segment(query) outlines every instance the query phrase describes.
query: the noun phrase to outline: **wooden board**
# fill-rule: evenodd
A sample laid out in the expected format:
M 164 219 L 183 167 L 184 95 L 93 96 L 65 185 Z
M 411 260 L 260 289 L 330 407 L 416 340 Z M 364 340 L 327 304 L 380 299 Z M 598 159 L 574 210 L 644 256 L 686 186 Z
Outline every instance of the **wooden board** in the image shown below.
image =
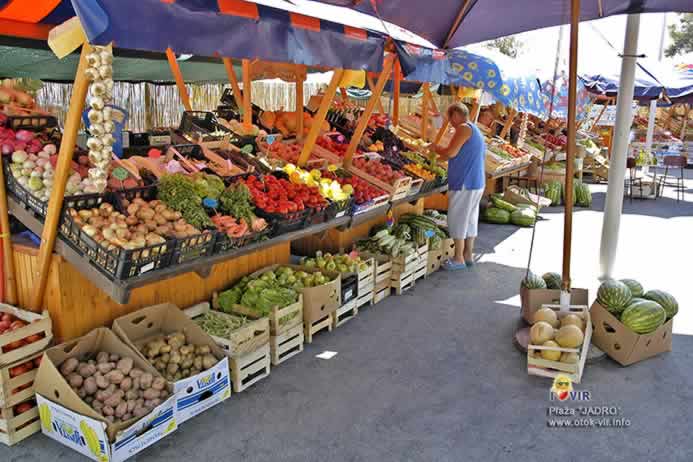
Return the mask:
M 0 442 L 6 445 L 11 446 L 40 431 L 41 427 L 38 409 L 34 400 L 34 407 L 31 409 L 20 414 L 15 414 L 13 407 L 0 409 Z M 32 396 L 31 400 L 35 399 Z
M 357 316 L 358 312 L 357 299 L 354 299 L 337 309 L 333 314 L 332 318 L 333 324 L 333 328 L 338 328 Z
M 270 337 L 270 347 L 272 366 L 276 366 L 284 362 L 294 356 L 302 352 L 304 348 L 304 335 L 303 324 L 298 324 L 279 335 Z
M 312 344 L 313 336 L 322 330 L 327 329 L 330 333 L 332 330 L 334 313 L 331 313 L 320 319 L 309 324 L 304 324 L 304 331 L 305 343 Z
M 28 357 L 6 366 L 0 369 L 0 408 L 5 408 L 13 406 L 34 396 L 34 388 L 33 383 L 39 368 L 32 363 L 32 369 L 25 372 L 14 377 L 10 377 L 10 370 L 18 366 L 23 365 L 28 362 L 32 362 L 43 355 L 43 350 Z
M 241 392 L 269 375 L 270 371 L 270 347 L 268 343 L 257 350 L 237 358 L 229 358 L 230 363 L 231 377 L 234 392 L 237 393 Z

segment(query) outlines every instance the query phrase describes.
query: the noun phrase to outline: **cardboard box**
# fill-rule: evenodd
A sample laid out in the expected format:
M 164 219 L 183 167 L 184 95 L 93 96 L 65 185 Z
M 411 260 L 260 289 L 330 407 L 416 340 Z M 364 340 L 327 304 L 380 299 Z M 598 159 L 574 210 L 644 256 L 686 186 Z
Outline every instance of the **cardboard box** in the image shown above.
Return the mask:
M 528 323 L 532 323 L 534 312 L 540 308 L 545 304 L 560 304 L 560 289 L 529 289 L 522 287 L 520 288 L 521 304 L 521 310 L 523 319 Z M 570 305 L 589 305 L 588 298 L 588 289 L 572 288 Z
M 602 350 L 609 356 L 623 366 L 627 366 L 662 353 L 672 351 L 672 339 L 673 319 L 671 319 L 650 334 L 637 334 L 624 325 L 601 305 L 595 301 L 591 308 L 592 322 L 594 327 L 593 344 Z
M 320 272 L 333 280 L 330 282 L 320 286 L 301 289 L 303 297 L 303 318 L 305 323 L 311 323 L 318 320 L 335 311 L 341 306 L 341 280 L 340 273 L 317 269 L 309 269 L 296 265 L 272 265 L 255 272 L 250 275 L 251 279 L 257 277 L 264 273 L 275 269 L 280 266 L 287 266 L 292 268 L 297 271 L 303 271 L 307 273 L 311 273 Z
M 124 461 L 177 429 L 177 422 L 175 414 L 176 398 L 173 394 L 146 416 L 125 423 L 111 424 L 79 397 L 59 372 L 59 366 L 69 358 L 78 358 L 88 354 L 104 351 L 132 358 L 136 367 L 160 377 L 156 370 L 125 344 L 108 328 L 98 328 L 84 336 L 46 350 L 35 381 L 36 396 L 41 418 L 41 429 L 45 435 L 65 445 L 98 462 Z
M 179 424 L 184 422 L 230 397 L 231 390 L 228 359 L 224 352 L 208 334 L 189 318 L 175 305 L 168 303 L 147 307 L 119 318 L 113 321 L 113 331 L 129 346 L 136 351 L 139 358 L 148 362 L 140 350 L 143 345 L 157 337 L 175 332 L 183 332 L 189 344 L 209 346 L 213 355 L 219 360 L 215 366 L 193 376 L 171 383 L 176 397 L 176 417 Z

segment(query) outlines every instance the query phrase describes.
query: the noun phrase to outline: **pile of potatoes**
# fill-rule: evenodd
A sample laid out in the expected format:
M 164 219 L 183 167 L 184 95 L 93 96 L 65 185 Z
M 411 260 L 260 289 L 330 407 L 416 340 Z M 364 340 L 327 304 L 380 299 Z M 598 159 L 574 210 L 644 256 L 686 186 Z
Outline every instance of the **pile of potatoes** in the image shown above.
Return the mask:
M 99 352 L 93 357 L 86 357 L 81 360 L 74 358 L 69 358 L 60 365 L 60 371 L 74 391 L 97 412 L 104 416 L 109 423 L 118 423 L 141 417 L 147 414 L 166 399 L 169 395 L 164 378 L 144 371 L 135 367 L 133 359 L 106 352 Z
M 168 380 L 172 382 L 190 377 L 214 366 L 218 362 L 208 345 L 195 345 L 188 343 L 185 334 L 181 332 L 175 332 L 168 335 L 159 337 L 145 344 L 140 351 L 159 372 Z

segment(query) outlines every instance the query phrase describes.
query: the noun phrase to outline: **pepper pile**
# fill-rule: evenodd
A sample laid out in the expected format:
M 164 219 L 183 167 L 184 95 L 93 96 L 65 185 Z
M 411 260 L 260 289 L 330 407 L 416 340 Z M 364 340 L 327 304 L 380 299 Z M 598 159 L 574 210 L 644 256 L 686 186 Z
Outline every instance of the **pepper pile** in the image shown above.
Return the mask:
M 266 175 L 261 179 L 255 176 L 251 176 L 246 180 L 241 180 L 248 188 L 255 204 L 259 208 L 268 213 L 277 213 L 285 215 L 290 213 L 304 210 L 306 208 L 321 210 L 327 207 L 328 203 L 321 195 L 318 188 L 309 186 L 302 184 L 294 184 L 287 180 L 278 178 L 272 175 Z

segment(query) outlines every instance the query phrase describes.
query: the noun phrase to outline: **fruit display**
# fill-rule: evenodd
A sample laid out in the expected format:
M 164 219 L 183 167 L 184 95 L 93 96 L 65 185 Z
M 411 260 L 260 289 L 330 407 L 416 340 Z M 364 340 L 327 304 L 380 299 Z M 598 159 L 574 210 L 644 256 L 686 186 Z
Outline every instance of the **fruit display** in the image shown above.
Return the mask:
M 400 179 L 406 177 L 403 173 L 377 159 L 359 157 L 353 160 L 353 166 L 378 179 L 388 184 L 393 185 Z
M 491 200 L 494 206 L 495 207 L 506 211 L 511 213 L 517 211 L 518 207 L 510 202 L 506 201 L 497 195 L 491 195 Z
M 148 414 L 169 396 L 166 381 L 163 377 L 152 374 L 136 367 L 132 358 L 102 351 L 94 355 L 87 355 L 81 358 L 69 358 L 59 365 L 59 371 L 77 395 L 95 411 L 100 414 L 110 423 L 128 422 L 142 417 Z
M 343 158 L 348 148 L 349 143 L 348 143 L 343 135 L 339 135 L 338 137 L 332 137 L 324 135 L 317 138 L 316 143 L 319 146 L 329 151 L 334 154 L 341 159 Z
M 560 274 L 555 272 L 548 272 L 544 274 L 543 273 L 542 278 L 545 282 L 548 289 L 560 289 L 562 282 L 562 278 Z
M 233 119 L 227 120 L 223 118 L 216 118 L 219 124 L 232 131 L 237 134 L 244 136 L 256 136 L 261 135 L 267 133 L 262 130 L 256 125 L 252 124 L 248 126 L 241 122 L 237 120 Z
M 158 184 L 158 191 L 157 198 L 163 203 L 172 209 L 180 213 L 183 219 L 197 229 L 211 229 L 215 227 L 204 208 L 202 204 L 203 196 L 199 195 L 203 193 L 204 189 L 191 178 L 189 176 L 181 174 L 170 174 L 161 178 Z
M 261 116 L 260 120 L 264 127 L 270 130 L 276 130 L 285 136 L 293 136 L 297 134 L 299 120 L 296 111 L 268 111 L 264 111 Z M 303 135 L 308 134 L 313 124 L 313 118 L 310 113 L 305 112 L 302 114 L 303 120 Z M 330 127 L 329 122 L 325 121 L 321 124 L 320 132 L 330 132 Z
M 232 238 L 238 238 L 262 231 L 268 226 L 265 220 L 261 218 L 255 218 L 251 225 L 248 224 L 245 219 L 227 215 L 216 214 L 211 217 L 211 219 L 219 232 L 223 233 Z
M 411 231 L 413 241 L 418 245 L 424 245 L 430 238 L 430 244 L 432 248 L 438 248 L 442 240 L 449 237 L 446 231 L 440 228 L 434 219 L 425 215 L 409 214 L 403 214 L 398 221 L 398 225 L 403 226 L 408 226 Z
M 251 176 L 246 180 L 239 180 L 247 186 L 256 207 L 267 213 L 286 215 L 309 208 L 316 210 L 322 210 L 328 205 L 325 198 L 320 193 L 318 187 L 301 184 L 295 184 L 287 180 L 278 178 L 273 175 L 264 175 L 261 180 L 255 176 Z
M 0 106 L 7 115 L 26 115 L 27 113 L 31 114 L 32 110 L 36 108 L 36 104 L 33 97 L 21 88 L 22 87 L 16 83 L 18 82 L 11 79 L 4 79 L 0 88 Z
M 417 164 L 404 164 L 403 169 L 412 174 L 423 179 L 425 181 L 435 181 L 436 175 L 431 172 L 421 165 Z
M 416 249 L 411 236 L 409 226 L 404 225 L 399 228 L 394 228 L 385 227 L 376 232 L 374 235 L 367 239 L 360 240 L 356 242 L 356 250 L 388 255 L 392 257 L 407 256 L 415 252 Z
M 546 289 L 547 285 L 543 278 L 530 271 L 527 276 L 523 279 L 520 286 L 529 289 Z
M 246 324 L 248 320 L 246 317 L 212 311 L 206 311 L 206 312 L 193 318 L 193 321 L 203 329 L 207 333 L 212 336 L 226 339 L 230 338 L 235 331 Z
M 419 166 L 430 172 L 436 176 L 444 179 L 447 178 L 447 170 L 439 165 L 435 159 L 433 160 L 429 159 L 422 155 L 416 152 L 410 151 L 401 151 L 401 156 L 413 162 L 418 166 Z
M 386 192 L 372 185 L 368 182 L 345 170 L 331 165 L 321 174 L 325 178 L 333 179 L 341 184 L 343 190 L 350 190 L 346 187 L 349 186 L 353 189 L 353 196 L 356 204 L 359 205 L 365 204 L 377 198 L 387 196 Z
M 557 136 L 550 134 L 545 134 L 543 137 L 544 141 L 550 145 L 552 145 L 556 147 L 561 147 L 565 146 L 567 142 L 567 138 L 565 136 L 561 135 L 562 136 Z
M 212 354 L 211 349 L 208 345 L 195 345 L 189 342 L 184 332 L 174 332 L 167 335 L 152 339 L 141 347 L 140 351 L 155 368 L 167 380 L 172 382 L 187 378 L 197 374 L 214 366 L 219 360 Z
M 293 143 L 275 142 L 270 145 L 265 141 L 263 140 L 258 142 L 258 146 L 263 152 L 267 152 L 269 156 L 279 159 L 285 163 L 297 164 L 303 147 L 302 143 Z M 311 153 L 309 160 L 319 160 L 319 157 L 315 153 Z
M 342 202 L 348 200 L 351 196 L 353 192 L 353 187 L 349 185 L 343 186 L 338 180 L 322 176 L 322 171 L 315 169 L 308 171 L 296 166 L 293 164 L 286 164 L 282 170 L 289 176 L 289 180 L 295 184 L 304 184 L 313 187 L 318 187 L 320 194 L 325 198 L 337 202 Z
M 26 373 L 38 368 L 41 362 L 42 355 L 31 360 L 26 361 L 20 364 L 10 368 L 8 372 L 10 379 L 21 376 Z M 26 389 L 31 387 L 33 385 L 33 381 L 19 386 L 11 390 L 11 394 L 16 394 Z
M 586 321 L 581 313 L 570 313 L 560 316 L 554 310 L 544 307 L 535 312 L 530 333 L 530 343 L 528 353 L 530 357 L 572 364 L 579 363 L 579 354 L 575 352 L 562 352 L 556 348 L 581 349 L 585 341 L 585 335 Z M 551 349 L 533 349 L 532 346 L 541 346 L 548 347 Z
M 346 254 L 338 255 L 333 255 L 329 253 L 323 253 L 319 250 L 314 257 L 306 257 L 301 260 L 301 265 L 310 269 L 317 269 L 343 273 L 353 273 L 367 270 L 367 266 L 361 258 L 357 255 Z
M 654 290 L 644 291 L 642 284 L 633 279 L 622 279 L 621 281 L 611 280 L 604 281 L 598 289 L 597 302 L 619 319 L 626 327 L 639 334 L 646 334 L 651 333 L 676 315 L 678 311 L 678 303 L 672 295 L 662 290 Z
M 28 325 L 27 322 L 9 313 L 0 313 L 0 335 L 7 334 L 22 328 Z M 45 334 L 42 332 L 30 335 L 25 338 L 21 339 L 5 344 L 0 351 L 2 353 L 7 353 L 45 338 Z

